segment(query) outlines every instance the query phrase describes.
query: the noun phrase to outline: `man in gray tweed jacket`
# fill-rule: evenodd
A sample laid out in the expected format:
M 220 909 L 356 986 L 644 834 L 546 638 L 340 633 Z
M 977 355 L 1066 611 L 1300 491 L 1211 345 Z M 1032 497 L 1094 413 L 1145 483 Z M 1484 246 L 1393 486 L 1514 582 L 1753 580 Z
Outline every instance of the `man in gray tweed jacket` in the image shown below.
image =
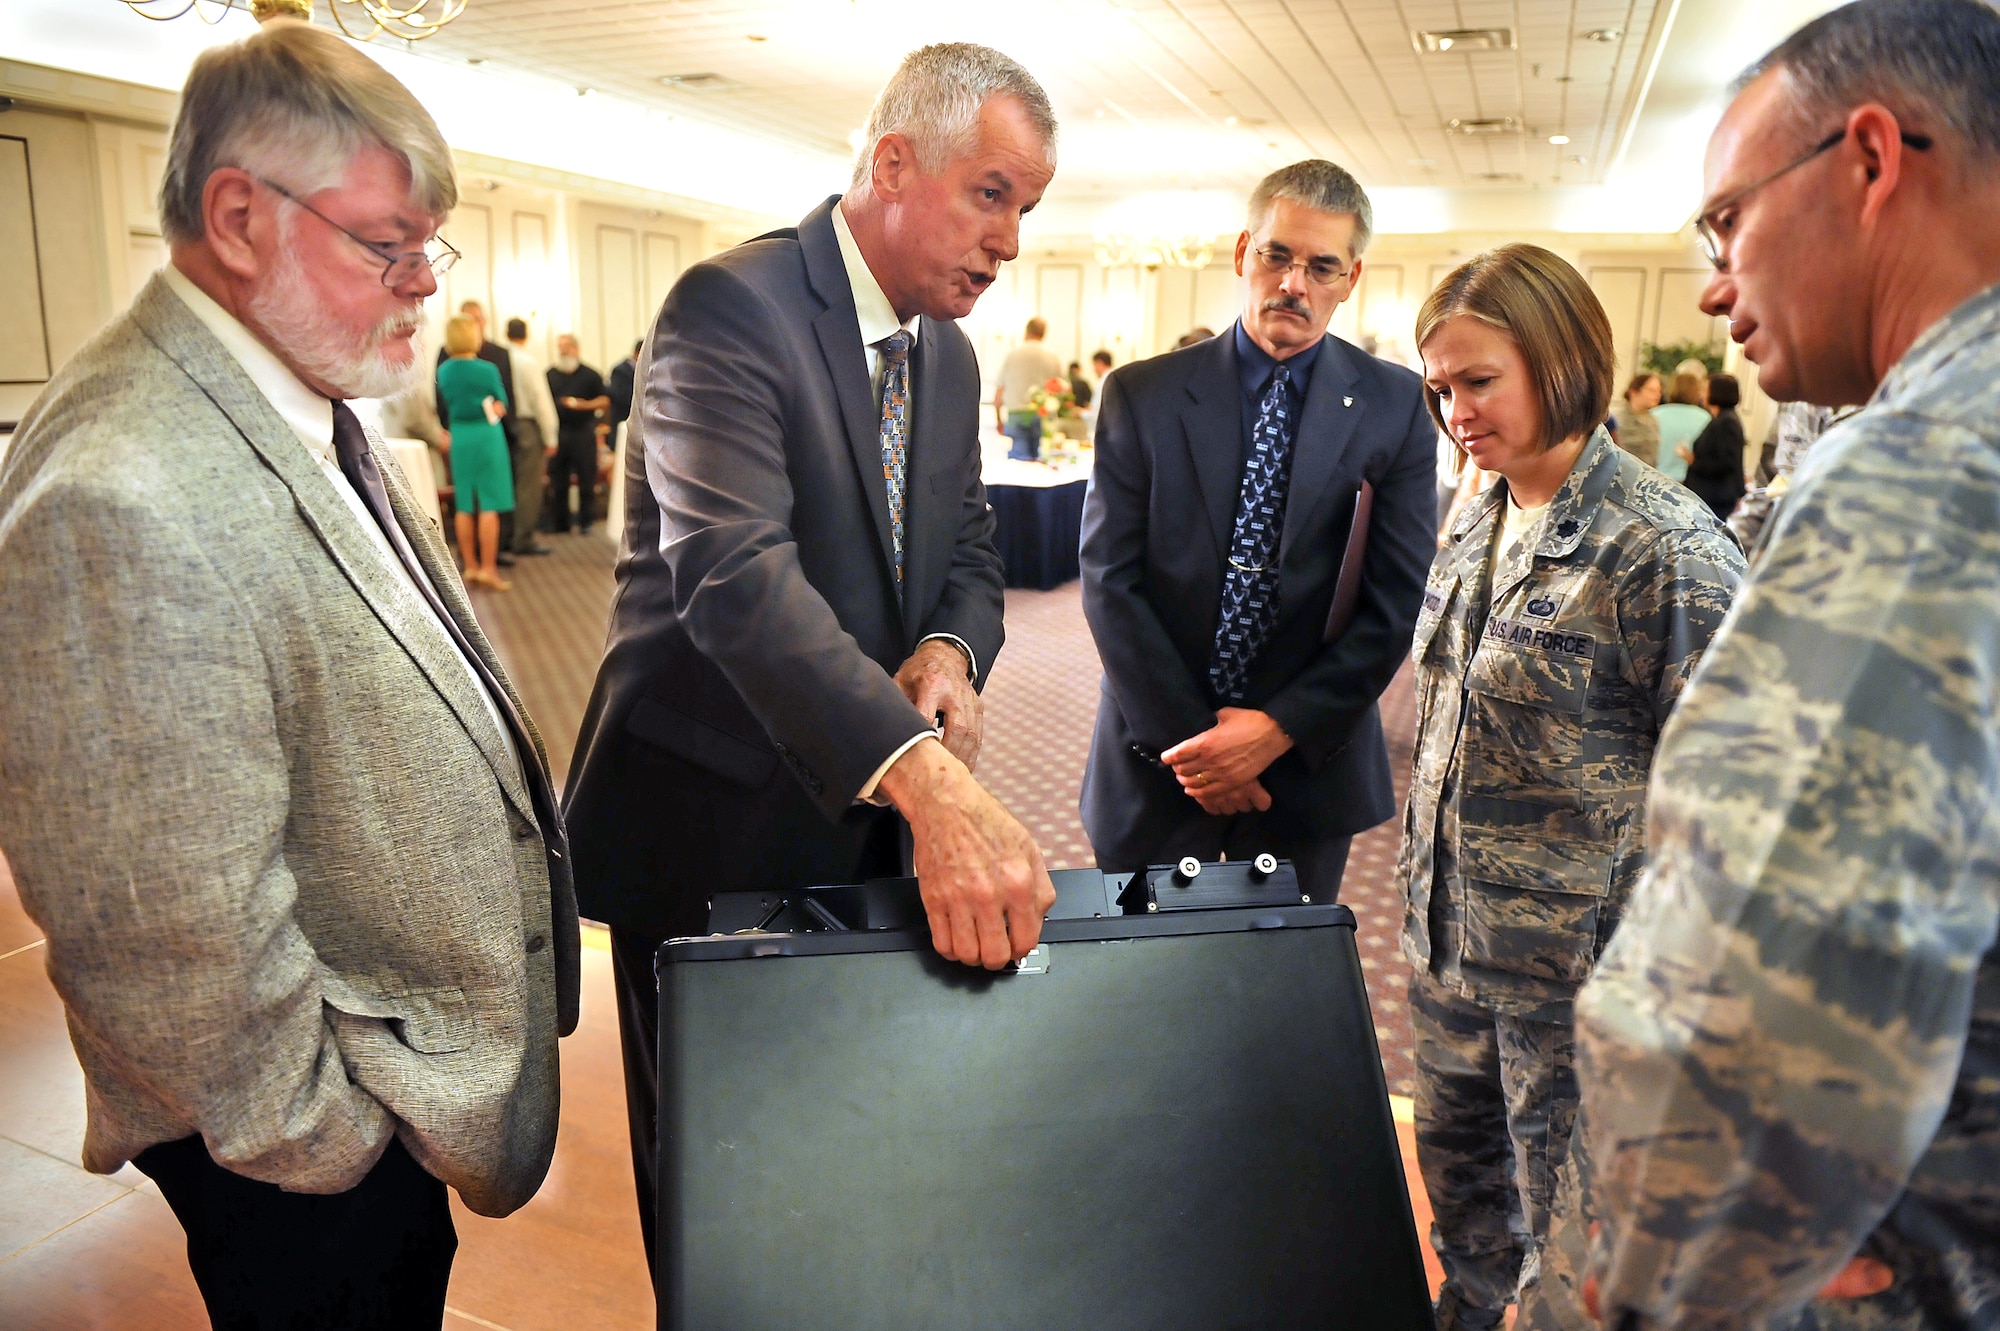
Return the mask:
M 27 911 L 41 927 L 88 1091 L 87 1168 L 110 1173 L 129 1160 L 154 1178 L 188 1232 L 190 1263 L 216 1326 L 439 1327 L 455 1240 L 445 1186 L 481 1214 L 506 1215 L 532 1197 L 550 1165 L 558 1114 L 557 1038 L 577 1021 L 577 927 L 568 864 L 537 735 L 474 620 L 447 550 L 343 399 L 392 394 L 415 365 L 412 339 L 448 251 L 424 248 L 457 198 L 449 153 L 429 115 L 380 67 L 323 31 L 283 21 L 199 59 L 186 86 L 161 199 L 172 264 L 58 375 L 27 415 L 0 472 L 0 832 Z

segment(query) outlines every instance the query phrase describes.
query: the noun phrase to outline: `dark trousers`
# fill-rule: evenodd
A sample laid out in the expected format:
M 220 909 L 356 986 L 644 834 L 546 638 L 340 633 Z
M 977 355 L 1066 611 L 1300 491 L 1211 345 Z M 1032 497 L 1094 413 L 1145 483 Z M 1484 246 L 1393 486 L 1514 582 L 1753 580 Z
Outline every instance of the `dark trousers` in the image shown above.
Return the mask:
M 1042 422 L 1039 415 L 1011 414 L 1006 419 L 1004 431 L 1012 442 L 1008 458 L 1023 460 L 1036 460 L 1039 456 L 1042 434 Z
M 548 501 L 551 505 L 551 527 L 555 532 L 568 532 L 571 524 L 569 501 L 570 486 L 574 483 L 578 489 L 577 524 L 587 530 L 594 521 L 595 491 L 597 476 L 597 450 L 594 426 L 585 425 L 580 427 L 564 426 L 559 429 L 557 453 L 547 461 Z
M 679 916 L 662 921 L 664 932 L 611 928 L 610 934 L 635 1183 L 647 1260 L 657 1293 L 663 1300 L 666 1292 L 657 1264 L 658 1091 L 659 999 L 654 958 L 665 939 L 707 933 L 707 903 L 703 896 L 682 896 L 675 905 Z M 878 821 L 847 881 L 857 883 L 871 878 L 900 876 L 906 872 L 906 828 L 899 817 L 883 817 Z
M 199 1135 L 149 1147 L 132 1162 L 154 1179 L 187 1234 L 188 1262 L 216 1331 L 432 1331 L 442 1325 L 448 1280 L 457 1242 L 444 1184 L 425 1172 L 395 1139 L 373 1169 L 350 1191 L 329 1195 L 292 1193 L 229 1171 L 213 1161 Z
M 1336 903 L 1352 839 L 1349 835 L 1313 841 L 1300 841 L 1270 832 L 1263 814 L 1251 813 L 1225 817 L 1207 816 L 1182 824 L 1168 837 L 1150 863 L 1171 863 L 1189 855 L 1207 863 L 1223 859 L 1251 859 L 1264 851 L 1292 862 L 1298 873 L 1301 889 L 1317 903 Z M 1144 866 L 1119 866 L 1122 870 Z
M 518 554 L 526 554 L 535 544 L 537 518 L 541 511 L 544 481 L 549 465 L 539 422 L 523 419 L 516 423 L 517 436 L 512 452 L 516 520 L 511 540 L 502 542 L 502 547 Z

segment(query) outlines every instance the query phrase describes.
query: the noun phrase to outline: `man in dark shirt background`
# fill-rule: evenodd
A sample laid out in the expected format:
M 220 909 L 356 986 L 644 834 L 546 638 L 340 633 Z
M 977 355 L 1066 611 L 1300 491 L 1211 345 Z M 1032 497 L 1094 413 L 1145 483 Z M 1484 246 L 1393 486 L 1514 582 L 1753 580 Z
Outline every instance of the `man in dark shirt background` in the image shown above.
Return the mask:
M 612 405 L 603 379 L 595 369 L 581 362 L 579 345 L 573 334 L 561 334 L 558 339 L 558 358 L 547 372 L 548 383 L 555 400 L 558 419 L 557 453 L 549 460 L 547 501 L 551 512 L 551 530 L 563 534 L 570 530 L 569 490 L 573 480 L 578 492 L 576 521 L 580 532 L 587 534 L 593 524 L 597 470 L 597 426 L 600 414 Z

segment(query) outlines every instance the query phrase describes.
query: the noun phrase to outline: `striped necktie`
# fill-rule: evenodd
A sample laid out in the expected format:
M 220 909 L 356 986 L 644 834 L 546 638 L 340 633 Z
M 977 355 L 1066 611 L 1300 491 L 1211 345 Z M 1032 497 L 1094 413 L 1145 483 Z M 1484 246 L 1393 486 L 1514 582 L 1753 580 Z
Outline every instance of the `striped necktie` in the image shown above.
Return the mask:
M 1283 526 L 1289 485 L 1294 429 L 1292 407 L 1287 387 L 1290 371 L 1282 362 L 1276 366 L 1260 404 L 1253 434 L 1253 447 L 1243 474 L 1209 673 L 1211 690 L 1220 703 L 1241 704 L 1249 671 L 1276 622 L 1279 611 L 1278 549 Z
M 880 446 L 892 529 L 895 583 L 900 606 L 903 595 L 904 557 L 904 504 L 908 438 L 909 378 L 908 353 L 913 339 L 907 331 L 900 330 L 875 344 L 883 359 L 884 367 L 881 404 Z

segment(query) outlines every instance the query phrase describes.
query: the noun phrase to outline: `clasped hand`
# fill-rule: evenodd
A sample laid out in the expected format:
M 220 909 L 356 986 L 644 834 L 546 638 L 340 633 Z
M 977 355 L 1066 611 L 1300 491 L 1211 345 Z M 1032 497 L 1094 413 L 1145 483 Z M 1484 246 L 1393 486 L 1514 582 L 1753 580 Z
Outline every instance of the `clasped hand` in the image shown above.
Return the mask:
M 1162 752 L 1161 761 L 1171 769 L 1185 792 L 1210 814 L 1223 815 L 1268 811 L 1273 801 L 1260 780 L 1263 771 L 1294 744 L 1269 714 L 1253 709 L 1226 707 L 1217 710 L 1216 725 Z
M 945 639 L 930 639 L 920 644 L 895 675 L 894 682 L 927 721 L 943 717 L 943 731 L 939 738 L 947 750 L 970 770 L 975 769 L 983 738 L 983 703 L 970 678 L 967 657 Z

